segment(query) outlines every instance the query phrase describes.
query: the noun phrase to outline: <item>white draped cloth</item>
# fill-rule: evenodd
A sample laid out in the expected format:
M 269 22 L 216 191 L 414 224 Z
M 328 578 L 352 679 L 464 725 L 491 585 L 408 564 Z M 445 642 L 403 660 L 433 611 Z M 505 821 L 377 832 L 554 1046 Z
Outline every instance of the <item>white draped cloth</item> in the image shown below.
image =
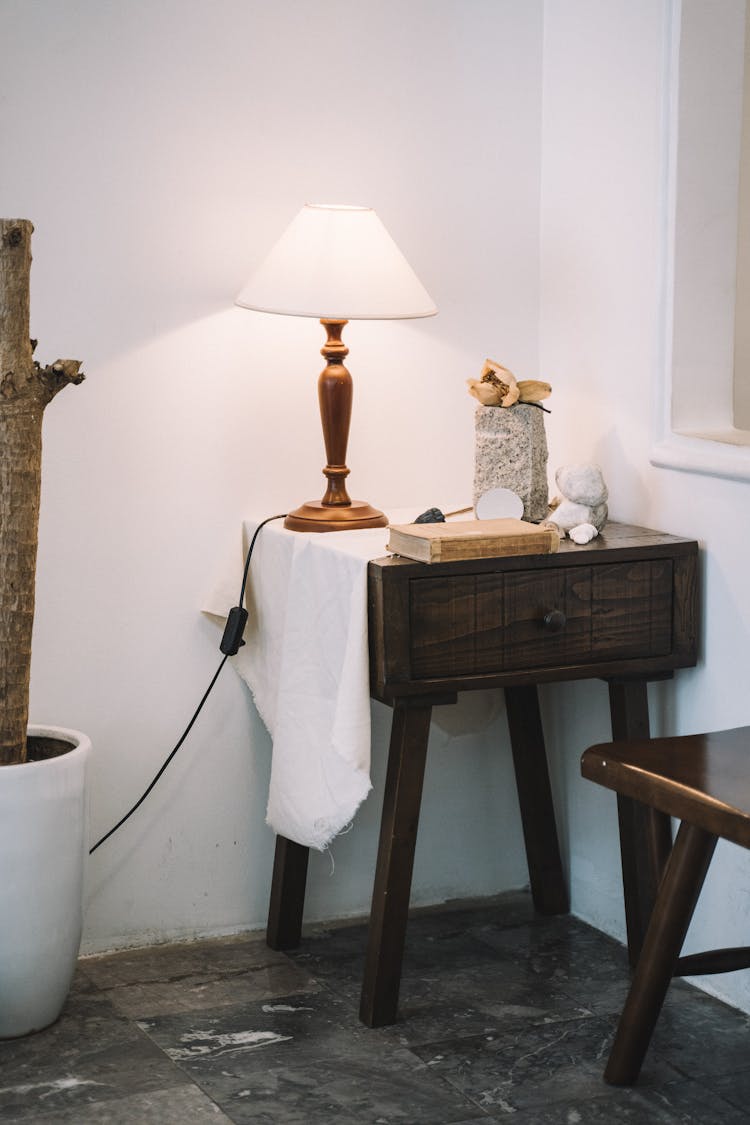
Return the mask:
M 246 643 L 232 661 L 249 686 L 259 713 L 273 740 L 273 752 L 266 822 L 280 835 L 322 851 L 351 820 L 370 789 L 371 729 L 367 624 L 367 561 L 387 554 L 388 528 L 319 534 L 287 531 L 280 520 L 264 525 L 254 547 L 246 596 L 249 618 L 244 635 Z M 243 523 L 243 554 L 228 568 L 205 609 L 221 619 L 237 601 L 245 553 L 260 520 Z M 392 522 L 409 522 L 416 511 L 392 513 Z

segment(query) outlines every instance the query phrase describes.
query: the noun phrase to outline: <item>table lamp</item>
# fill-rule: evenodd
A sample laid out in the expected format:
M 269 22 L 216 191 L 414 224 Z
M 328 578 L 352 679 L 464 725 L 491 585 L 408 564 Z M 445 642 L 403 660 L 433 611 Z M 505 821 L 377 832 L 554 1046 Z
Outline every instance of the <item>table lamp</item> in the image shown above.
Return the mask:
M 318 395 L 327 462 L 323 471 L 328 485 L 321 501 L 309 501 L 288 515 L 284 525 L 291 530 L 321 532 L 387 526 L 386 516 L 366 502 L 348 498 L 346 455 L 352 404 L 352 379 L 343 362 L 349 351 L 341 340 L 343 327 L 352 319 L 406 319 L 433 316 L 438 310 L 373 209 L 359 206 L 307 204 L 302 208 L 237 297 L 235 304 L 255 311 L 319 318 L 328 336 L 321 353 L 327 361 L 318 381 Z

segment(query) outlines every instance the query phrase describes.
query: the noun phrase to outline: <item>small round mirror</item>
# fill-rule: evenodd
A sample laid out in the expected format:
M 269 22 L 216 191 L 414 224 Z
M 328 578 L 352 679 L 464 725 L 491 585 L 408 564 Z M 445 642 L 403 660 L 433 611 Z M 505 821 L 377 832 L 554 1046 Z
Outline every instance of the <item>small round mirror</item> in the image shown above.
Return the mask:
M 510 489 L 502 488 L 494 488 L 483 494 L 477 501 L 475 510 L 477 519 L 522 518 L 524 507 L 523 502 L 519 496 Z

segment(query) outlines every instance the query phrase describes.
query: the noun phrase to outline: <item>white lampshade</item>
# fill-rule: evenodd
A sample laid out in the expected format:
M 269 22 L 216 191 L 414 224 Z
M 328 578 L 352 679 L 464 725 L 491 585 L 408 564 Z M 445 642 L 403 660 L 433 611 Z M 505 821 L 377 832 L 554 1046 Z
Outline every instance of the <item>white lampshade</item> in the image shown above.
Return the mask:
M 307 205 L 302 208 L 237 297 L 236 304 L 257 311 L 335 320 L 420 318 L 435 315 L 438 309 L 372 208 L 344 205 Z

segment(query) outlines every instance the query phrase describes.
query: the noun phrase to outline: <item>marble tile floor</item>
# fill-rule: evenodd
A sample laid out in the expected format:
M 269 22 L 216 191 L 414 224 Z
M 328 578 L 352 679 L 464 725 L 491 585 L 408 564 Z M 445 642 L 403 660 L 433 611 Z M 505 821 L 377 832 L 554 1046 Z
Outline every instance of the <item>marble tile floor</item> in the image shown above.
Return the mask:
M 623 947 L 572 917 L 535 918 L 526 894 L 510 894 L 476 904 L 415 913 L 410 923 L 398 1024 L 377 1030 L 366 1029 L 356 1017 L 366 933 L 364 924 L 309 930 L 299 951 L 286 955 L 267 950 L 261 934 L 158 947 L 81 960 L 71 996 L 57 1025 L 26 1039 L 0 1042 L 0 1122 L 196 1125 L 232 1122 L 259 1125 L 393 1125 L 466 1125 L 511 1120 L 518 1125 L 588 1125 L 630 1123 L 726 1125 L 750 1121 L 750 1059 L 747 1017 L 679 981 L 673 985 L 637 1088 L 608 1088 L 600 1077 L 629 979 Z

